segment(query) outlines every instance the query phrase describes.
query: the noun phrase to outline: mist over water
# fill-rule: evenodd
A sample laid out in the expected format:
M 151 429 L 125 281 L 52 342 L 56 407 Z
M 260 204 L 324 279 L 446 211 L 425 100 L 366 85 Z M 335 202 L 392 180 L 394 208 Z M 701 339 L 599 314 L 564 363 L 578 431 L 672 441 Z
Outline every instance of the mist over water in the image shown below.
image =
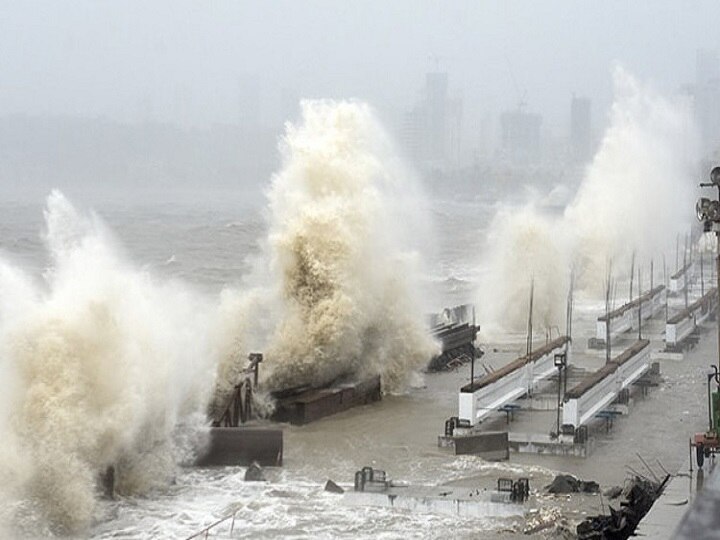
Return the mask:
M 613 76 L 615 95 L 609 126 L 576 194 L 561 217 L 546 216 L 533 202 L 521 208 L 501 207 L 493 221 L 489 235 L 489 249 L 484 258 L 488 271 L 480 287 L 479 304 L 484 321 L 493 329 L 522 330 L 527 322 L 530 285 L 533 278 L 535 283 L 534 316 L 546 329 L 553 325 L 565 327 L 565 303 L 571 271 L 575 271 L 577 291 L 592 296 L 601 298 L 610 265 L 616 278 L 628 277 L 632 254 L 636 251 L 639 264 L 648 272 L 651 257 L 660 262 L 663 253 L 674 249 L 676 234 L 689 231 L 695 186 L 691 179 L 699 177 L 696 170 L 699 154 L 699 142 L 688 101 L 680 97 L 668 98 L 660 95 L 649 85 L 642 83 L 620 67 L 616 67 Z
M 418 256 L 412 248 L 428 237 L 423 213 L 426 205 L 419 188 L 395 156 L 389 139 L 368 105 L 352 102 L 303 101 L 300 124 L 288 124 L 281 146 L 283 166 L 273 178 L 268 193 L 269 232 L 257 267 L 256 286 L 248 293 L 225 292 L 225 306 L 236 304 L 238 311 L 251 308 L 254 321 L 263 317 L 272 321 L 263 344 L 251 336 L 267 355 L 262 371 L 264 388 L 275 389 L 306 385 L 321 386 L 336 380 L 381 374 L 385 390 L 394 391 L 403 388 L 412 372 L 426 364 L 436 348 L 427 336 L 422 316 Z M 247 328 L 247 313 L 236 317 L 239 332 L 261 332 L 263 326 Z M 220 371 L 232 372 L 225 364 Z
M 0 369 L 4 386 L 0 411 L 0 499 L 17 502 L 3 506 L 3 520 L 22 528 L 22 519 L 48 524 L 54 532 L 79 533 L 89 526 L 95 506 L 98 475 L 111 465 L 116 465 L 116 491 L 127 494 L 142 493 L 169 482 L 186 449 L 176 441 L 178 424 L 194 425 L 199 413 L 203 412 L 214 375 L 208 347 L 209 306 L 185 287 L 173 282 L 163 282 L 127 263 L 98 217 L 80 215 L 59 192 L 53 192 L 47 200 L 45 241 L 52 262 L 41 283 L 35 283 L 21 271 L 0 260 Z
M 397 159 L 391 144 L 368 105 L 358 103 L 304 102 L 302 123 L 289 126 L 282 142 L 283 164 L 268 189 L 268 232 L 242 288 L 224 290 L 218 300 L 198 294 L 180 281 L 162 279 L 130 263 L 106 226 L 95 214 L 82 214 L 57 190 L 47 198 L 44 238 L 49 264 L 41 276 L 29 274 L 0 256 L 0 368 L 4 389 L 0 397 L 0 486 L 0 525 L 29 532 L 84 533 L 95 516 L 99 477 L 109 465 L 115 467 L 115 489 L 120 494 L 142 494 L 170 483 L 178 464 L 191 455 L 190 441 L 207 425 L 208 403 L 218 413 L 250 351 L 265 352 L 261 383 L 267 390 L 381 375 L 386 392 L 402 390 L 437 349 L 426 333 L 421 307 L 419 246 L 430 237 L 421 190 Z

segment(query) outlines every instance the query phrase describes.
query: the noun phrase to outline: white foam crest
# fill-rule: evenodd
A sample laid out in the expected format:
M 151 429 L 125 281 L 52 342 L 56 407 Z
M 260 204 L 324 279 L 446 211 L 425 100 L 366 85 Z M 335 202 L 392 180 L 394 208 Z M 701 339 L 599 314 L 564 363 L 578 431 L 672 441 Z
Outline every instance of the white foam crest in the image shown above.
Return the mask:
M 423 366 L 435 350 L 425 331 L 419 304 L 419 258 L 413 249 L 428 238 L 426 220 L 421 218 L 425 205 L 418 186 L 393 154 L 392 146 L 368 105 L 353 102 L 303 101 L 301 124 L 288 124 L 282 144 L 283 167 L 273 178 L 268 194 L 270 227 L 259 267 L 267 295 L 260 308 L 272 321 L 265 339 L 266 360 L 262 370 L 265 386 L 272 389 L 306 385 L 324 385 L 336 379 L 381 374 L 385 388 L 392 391 L 407 383 L 411 372 Z
M 563 227 L 571 234 L 579 284 L 586 289 L 602 290 L 606 275 L 608 260 L 612 260 L 616 272 L 628 272 L 633 251 L 648 262 L 651 256 L 673 248 L 677 234 L 687 230 L 693 215 L 699 144 L 688 101 L 681 97 L 667 98 L 660 95 L 651 86 L 642 84 L 620 66 L 614 72 L 615 101 L 612 107 L 610 125 L 576 196 L 565 212 Z
M 43 290 L 34 289 L 28 280 L 6 265 L 0 267 L 0 292 L 16 285 L 22 308 L 0 310 L 0 370 L 11 372 L 9 415 L 0 424 L 4 450 L 22 457 L 16 473 L 12 460 L 0 459 L 0 477 L 14 476 L 4 487 L 36 503 L 56 531 L 79 532 L 89 525 L 94 510 L 97 475 L 110 465 L 117 465 L 116 487 L 122 492 L 140 492 L 160 484 L 172 475 L 177 449 L 171 438 L 178 420 L 203 408 L 214 372 L 208 362 L 207 306 L 178 283 L 160 283 L 146 272 L 137 271 L 119 257 L 114 243 L 97 219 L 81 216 L 59 192 L 52 192 L 46 209 L 47 241 L 54 262 Z
M 491 270 L 485 277 L 485 293 L 479 305 L 480 320 L 487 323 L 483 325 L 483 337 L 487 337 L 510 330 L 519 331 L 527 325 L 531 286 L 533 288 L 533 320 L 536 327 L 551 328 L 563 320 L 565 301 L 569 279 L 567 247 L 563 241 L 564 234 L 558 223 L 551 218 L 541 215 L 531 204 L 521 208 L 503 208 L 496 215 L 491 225 L 488 243 L 487 264 Z
M 633 251 L 647 274 L 651 257 L 657 258 L 674 245 L 676 234 L 685 231 L 691 222 L 699 144 L 687 101 L 681 97 L 667 98 L 660 95 L 648 85 L 643 85 L 619 66 L 614 73 L 615 99 L 611 112 L 610 125 L 577 193 L 561 217 L 544 217 L 531 205 L 521 209 L 501 206 L 491 226 L 489 249 L 483 258 L 488 270 L 481 285 L 479 304 L 485 331 L 494 328 L 507 331 L 521 331 L 527 323 L 530 281 L 535 278 L 534 316 L 539 325 L 565 327 L 565 303 L 571 269 L 575 270 L 577 291 L 598 298 L 604 289 L 608 270 L 611 260 L 614 278 L 628 278 Z

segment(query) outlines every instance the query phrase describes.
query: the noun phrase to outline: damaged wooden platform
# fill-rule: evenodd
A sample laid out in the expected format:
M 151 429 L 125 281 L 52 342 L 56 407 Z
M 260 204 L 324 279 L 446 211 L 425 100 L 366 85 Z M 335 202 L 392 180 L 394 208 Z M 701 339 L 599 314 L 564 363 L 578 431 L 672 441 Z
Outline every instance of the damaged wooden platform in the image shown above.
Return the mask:
M 321 389 L 309 389 L 296 394 L 279 398 L 272 419 L 279 422 L 288 422 L 295 425 L 303 425 L 327 416 L 355 407 L 379 401 L 382 397 L 380 376 L 375 376 L 360 382 L 341 384 Z

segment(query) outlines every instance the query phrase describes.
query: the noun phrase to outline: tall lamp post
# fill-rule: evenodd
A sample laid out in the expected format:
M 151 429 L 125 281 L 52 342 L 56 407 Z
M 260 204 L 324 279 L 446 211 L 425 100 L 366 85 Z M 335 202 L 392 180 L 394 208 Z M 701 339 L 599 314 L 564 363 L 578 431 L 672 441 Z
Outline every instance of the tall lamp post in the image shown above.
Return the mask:
M 716 236 L 716 266 L 717 284 L 716 295 L 718 295 L 718 299 L 716 307 L 716 319 L 718 326 L 718 365 L 720 368 L 720 166 L 716 166 L 711 170 L 709 183 L 700 183 L 700 187 L 714 187 L 718 189 L 718 200 L 713 200 L 703 197 L 698 200 L 696 204 L 696 212 L 698 220 L 703 223 L 704 232 L 715 232 Z
M 561 385 L 563 372 L 567 366 L 567 356 L 565 352 L 561 353 L 556 353 L 554 356 L 554 364 L 558 369 L 558 386 L 557 409 L 557 414 L 556 433 L 559 438 L 560 432 L 560 418 L 561 396 Z M 567 374 L 564 375 L 567 377 Z

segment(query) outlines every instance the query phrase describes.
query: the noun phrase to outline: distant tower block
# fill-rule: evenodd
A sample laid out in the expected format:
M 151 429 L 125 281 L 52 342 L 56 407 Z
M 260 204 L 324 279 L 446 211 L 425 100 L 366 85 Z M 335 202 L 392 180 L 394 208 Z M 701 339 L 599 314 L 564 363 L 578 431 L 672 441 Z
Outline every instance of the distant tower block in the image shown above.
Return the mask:
M 573 96 L 571 104 L 570 143 L 571 158 L 575 162 L 584 162 L 590 159 L 592 155 L 592 136 L 591 113 L 591 102 L 588 98 Z

